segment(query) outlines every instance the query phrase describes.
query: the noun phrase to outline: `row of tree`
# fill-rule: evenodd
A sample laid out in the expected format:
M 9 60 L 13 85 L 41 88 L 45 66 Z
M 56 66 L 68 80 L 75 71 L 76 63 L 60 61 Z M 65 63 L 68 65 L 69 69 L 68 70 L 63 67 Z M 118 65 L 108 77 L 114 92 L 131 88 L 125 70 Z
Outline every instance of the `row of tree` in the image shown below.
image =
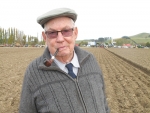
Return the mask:
M 40 44 L 44 44 L 44 43 L 43 41 L 39 42 L 38 37 L 31 36 L 27 35 L 24 34 L 24 32 L 19 30 L 15 28 L 8 28 L 7 30 L 3 28 L 0 27 L 0 45 L 9 46 L 20 46 L 29 45 L 33 46 L 40 43 Z

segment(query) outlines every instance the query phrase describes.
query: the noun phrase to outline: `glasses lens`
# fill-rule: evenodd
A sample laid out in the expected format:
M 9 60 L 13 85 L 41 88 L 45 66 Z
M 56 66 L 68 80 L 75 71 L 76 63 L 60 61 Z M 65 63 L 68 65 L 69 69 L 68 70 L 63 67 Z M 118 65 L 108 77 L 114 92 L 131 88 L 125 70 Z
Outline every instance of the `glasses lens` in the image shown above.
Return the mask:
M 66 37 L 72 36 L 73 32 L 73 29 L 70 29 L 66 30 L 62 30 L 62 34 L 65 38 Z
M 58 32 L 61 32 L 64 37 L 67 37 L 72 36 L 73 32 L 73 28 L 69 29 L 60 31 L 46 31 L 45 34 L 46 34 L 48 38 L 57 38 L 58 34 Z
M 48 31 L 46 31 L 45 34 L 46 34 L 48 38 L 56 38 L 57 36 L 57 31 L 52 31 L 54 32 Z

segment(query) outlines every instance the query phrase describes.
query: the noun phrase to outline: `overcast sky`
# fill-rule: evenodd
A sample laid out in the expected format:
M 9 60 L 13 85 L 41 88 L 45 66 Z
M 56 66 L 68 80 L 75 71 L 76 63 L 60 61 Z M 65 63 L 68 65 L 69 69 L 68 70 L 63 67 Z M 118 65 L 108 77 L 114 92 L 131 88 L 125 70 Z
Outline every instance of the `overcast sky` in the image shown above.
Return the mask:
M 150 0 L 1 0 L 0 3 L 0 27 L 3 28 L 7 29 L 10 27 L 16 28 L 21 31 L 23 31 L 27 35 L 37 36 L 37 34 L 40 36 L 43 29 L 42 28 L 36 21 L 37 17 L 44 13 L 48 12 L 50 10 L 55 8 L 66 7 L 74 9 L 77 13 L 78 14 L 78 18 L 76 22 L 76 26 L 78 27 L 79 32 L 78 36 L 78 40 L 89 39 L 97 39 L 100 37 L 107 37 L 118 38 L 124 36 L 130 36 L 138 34 L 143 32 L 150 33 Z

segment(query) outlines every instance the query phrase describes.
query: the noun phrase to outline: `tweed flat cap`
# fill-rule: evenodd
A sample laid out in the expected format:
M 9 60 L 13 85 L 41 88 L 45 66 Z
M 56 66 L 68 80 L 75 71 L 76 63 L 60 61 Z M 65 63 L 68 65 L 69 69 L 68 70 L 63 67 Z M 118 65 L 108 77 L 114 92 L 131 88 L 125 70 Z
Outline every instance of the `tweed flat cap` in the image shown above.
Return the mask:
M 74 10 L 67 8 L 57 8 L 59 9 L 55 9 L 48 12 L 42 15 L 37 18 L 37 22 L 44 28 L 44 24 L 50 20 L 55 18 L 64 16 L 67 17 L 71 18 L 74 22 L 77 20 L 77 14 Z

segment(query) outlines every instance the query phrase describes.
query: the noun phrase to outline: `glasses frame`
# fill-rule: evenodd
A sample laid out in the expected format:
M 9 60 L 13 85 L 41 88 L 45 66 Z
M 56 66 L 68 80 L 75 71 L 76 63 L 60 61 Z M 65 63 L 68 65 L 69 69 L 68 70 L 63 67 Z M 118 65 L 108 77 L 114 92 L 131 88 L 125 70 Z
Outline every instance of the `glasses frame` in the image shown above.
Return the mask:
M 58 32 L 62 32 L 61 33 L 63 37 L 68 37 L 73 35 L 74 27 L 72 28 L 66 29 L 59 31 L 45 31 L 46 36 L 51 39 L 59 37 L 58 36 Z M 65 31 L 70 31 L 71 35 L 64 35 Z M 52 34 L 52 33 L 56 33 L 57 34 Z M 50 36 L 50 35 L 54 35 L 55 36 Z

